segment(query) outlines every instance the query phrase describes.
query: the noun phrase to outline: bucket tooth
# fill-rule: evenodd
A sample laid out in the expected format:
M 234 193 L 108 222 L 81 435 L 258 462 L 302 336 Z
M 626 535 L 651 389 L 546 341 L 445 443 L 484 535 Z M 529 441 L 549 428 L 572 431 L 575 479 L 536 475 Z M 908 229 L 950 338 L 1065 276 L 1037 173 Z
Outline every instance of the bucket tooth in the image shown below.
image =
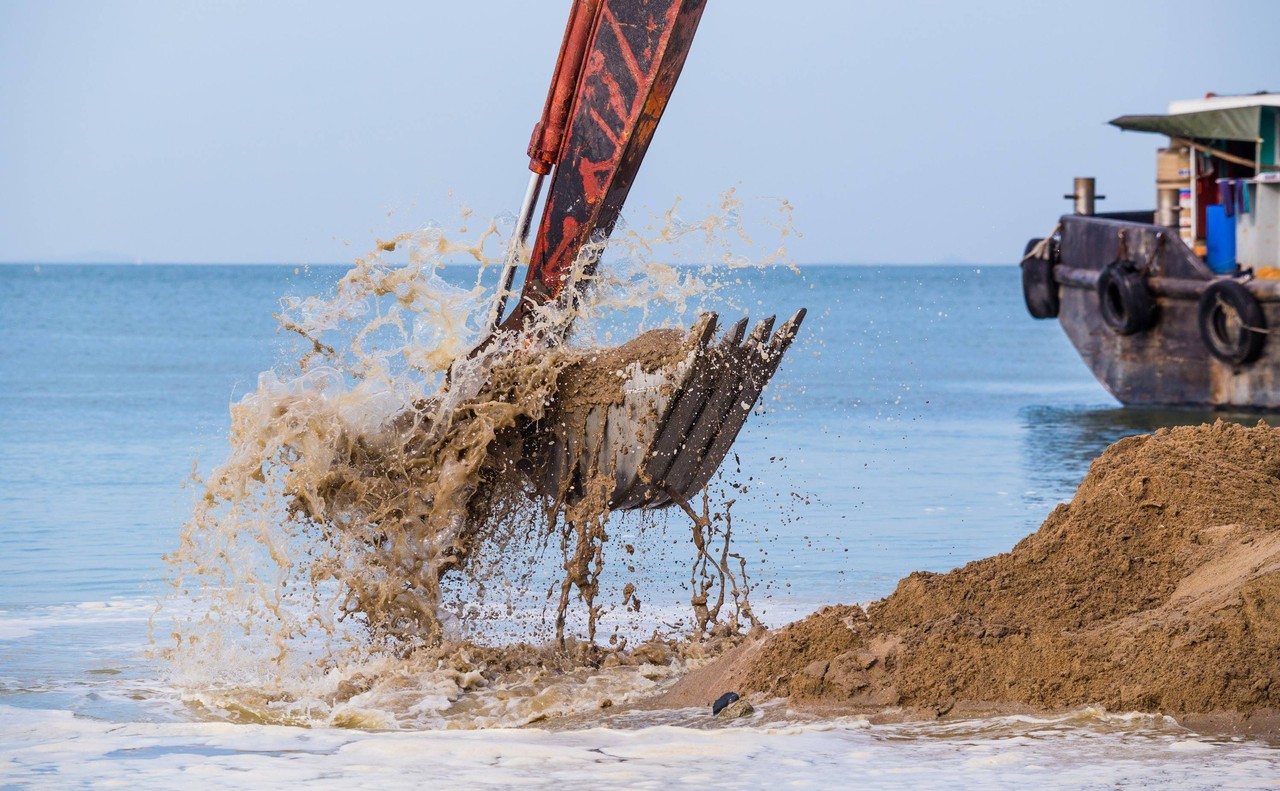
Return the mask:
M 748 317 L 744 316 L 732 325 L 722 342 L 721 346 L 726 347 L 734 346 L 740 343 L 742 340 L 749 322 Z
M 712 339 L 718 326 L 718 315 L 714 311 L 701 314 L 690 331 L 690 335 L 694 340 L 695 345 L 699 350 L 704 349 Z

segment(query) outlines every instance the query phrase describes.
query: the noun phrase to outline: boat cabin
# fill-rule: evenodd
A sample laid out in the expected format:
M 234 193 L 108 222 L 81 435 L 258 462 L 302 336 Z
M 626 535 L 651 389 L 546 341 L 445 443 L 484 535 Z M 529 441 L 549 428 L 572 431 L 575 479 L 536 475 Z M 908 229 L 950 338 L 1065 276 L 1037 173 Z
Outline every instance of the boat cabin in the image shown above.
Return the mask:
M 1279 276 L 1280 260 L 1280 92 L 1237 96 L 1208 95 L 1204 98 L 1171 102 L 1167 115 L 1125 115 L 1109 122 L 1120 129 L 1168 135 L 1170 145 L 1158 151 L 1156 172 L 1157 206 L 1154 224 L 1178 227 L 1181 238 L 1215 273 L 1226 274 L 1248 269 L 1260 276 Z

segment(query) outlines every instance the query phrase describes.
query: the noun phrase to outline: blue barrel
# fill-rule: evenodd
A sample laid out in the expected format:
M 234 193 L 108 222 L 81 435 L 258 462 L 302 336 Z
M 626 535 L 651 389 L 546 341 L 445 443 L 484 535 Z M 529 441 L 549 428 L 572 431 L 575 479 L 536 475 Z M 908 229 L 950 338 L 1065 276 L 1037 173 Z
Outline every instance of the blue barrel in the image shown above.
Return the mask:
M 1207 246 L 1206 263 L 1213 272 L 1222 274 L 1231 273 L 1236 270 L 1236 240 L 1235 217 L 1227 215 L 1225 205 L 1208 205 L 1206 209 L 1206 240 Z

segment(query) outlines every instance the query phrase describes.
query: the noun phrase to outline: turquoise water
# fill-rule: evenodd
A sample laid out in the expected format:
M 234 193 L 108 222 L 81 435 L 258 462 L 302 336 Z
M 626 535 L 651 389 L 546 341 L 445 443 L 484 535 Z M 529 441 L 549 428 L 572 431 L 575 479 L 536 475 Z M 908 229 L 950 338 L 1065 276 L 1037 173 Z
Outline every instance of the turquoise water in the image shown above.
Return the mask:
M 326 293 L 346 267 L 210 266 L 9 266 L 0 267 L 0 757 L 0 784 L 8 770 L 27 782 L 41 763 L 28 753 L 41 738 L 99 740 L 101 760 L 171 739 L 188 758 L 212 738 L 186 706 L 158 691 L 160 671 L 142 658 L 156 599 L 165 592 L 163 554 L 173 549 L 194 493 L 183 486 L 196 461 L 206 470 L 227 452 L 228 408 L 292 347 L 272 317 L 282 295 Z M 738 479 L 751 481 L 751 494 L 735 505 L 735 531 L 762 584 L 755 598 L 768 623 L 776 625 L 827 602 L 869 600 L 890 593 L 897 579 L 915 569 L 941 571 L 1007 549 L 1035 528 L 1056 503 L 1069 499 L 1093 457 L 1118 437 L 1213 417 L 1198 411 L 1121 410 L 1084 368 L 1055 322 L 1032 321 L 1023 311 L 1016 267 L 808 267 L 800 277 L 786 270 L 747 273 L 736 299 L 756 316 L 808 307 L 810 317 L 766 397 L 766 415 L 753 419 L 736 444 Z M 1041 746 L 1057 743 L 1039 731 L 1062 732 L 1093 761 L 1150 747 L 1152 766 L 1172 759 L 1178 769 L 1126 775 L 1139 784 L 1210 783 L 1212 766 L 1247 765 L 1276 777 L 1277 753 L 1249 743 L 1198 740 L 1157 719 L 1118 722 L 1093 715 L 1047 727 L 1042 720 L 998 723 L 999 734 L 1024 748 L 1018 778 L 1037 782 Z M 965 732 L 880 732 L 863 724 L 833 726 L 892 767 L 912 766 L 918 757 L 977 744 L 1000 755 L 986 721 Z M 203 757 L 233 774 L 257 738 L 305 756 L 307 738 L 395 751 L 398 742 L 345 735 L 299 737 L 292 729 L 253 725 L 265 733 L 236 732 Z M 802 761 L 834 750 L 830 728 L 763 747 Z M 120 760 L 119 772 L 68 776 L 68 782 L 133 779 L 163 785 L 177 774 L 131 775 Z M 748 760 L 760 731 L 727 748 L 725 761 Z M 988 776 L 957 759 L 954 782 L 981 785 Z M 809 774 L 829 782 L 848 768 L 832 758 Z M 470 285 L 474 270 L 450 266 L 445 278 Z M 504 773 L 467 775 L 477 784 L 503 784 Z M 108 736 L 111 723 L 133 723 L 123 741 Z M 655 729 L 653 751 L 670 743 Z M 152 734 L 142 722 L 172 729 Z M 1116 780 L 1103 767 L 1097 782 Z M 70 712 L 91 718 L 71 725 Z

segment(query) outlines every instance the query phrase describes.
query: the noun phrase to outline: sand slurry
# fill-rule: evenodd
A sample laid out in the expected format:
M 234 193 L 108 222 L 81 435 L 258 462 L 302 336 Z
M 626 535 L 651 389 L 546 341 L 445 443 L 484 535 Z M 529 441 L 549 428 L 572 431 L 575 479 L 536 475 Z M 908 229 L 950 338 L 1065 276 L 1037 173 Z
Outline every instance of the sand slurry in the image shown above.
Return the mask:
M 953 716 L 976 711 L 1047 710 L 1098 704 L 1114 711 L 1164 712 L 1191 726 L 1277 735 L 1280 706 L 1280 430 L 1260 424 L 1252 429 L 1220 421 L 1213 425 L 1167 429 L 1118 441 L 1095 460 L 1071 503 L 1057 506 L 1038 531 L 1019 542 L 1011 552 L 976 561 L 945 574 L 915 572 L 902 580 L 893 594 L 864 608 L 837 604 L 732 652 L 688 677 L 655 705 L 701 705 L 729 688 L 761 698 L 780 695 L 799 707 L 848 709 L 892 717 Z

